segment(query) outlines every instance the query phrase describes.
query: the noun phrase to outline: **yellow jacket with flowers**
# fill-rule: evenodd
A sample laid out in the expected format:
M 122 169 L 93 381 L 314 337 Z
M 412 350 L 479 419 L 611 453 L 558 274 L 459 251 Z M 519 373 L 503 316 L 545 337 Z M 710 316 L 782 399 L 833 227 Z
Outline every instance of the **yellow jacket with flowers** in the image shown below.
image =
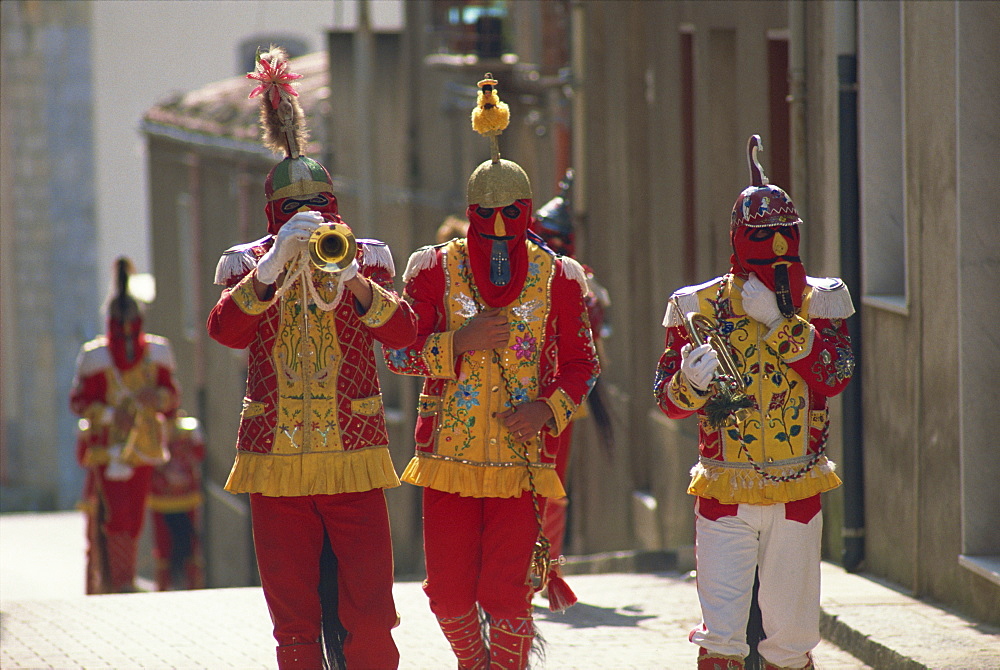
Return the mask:
M 508 347 L 498 351 L 470 351 L 456 357 L 452 345 L 455 332 L 484 307 L 477 302 L 464 238 L 420 249 L 411 256 L 404 278 L 406 285 L 404 297 L 411 302 L 417 315 L 418 337 L 410 347 L 384 350 L 387 365 L 393 372 L 426 377 L 418 408 L 415 455 L 401 477 L 405 482 L 471 497 L 514 497 L 532 488 L 546 498 L 566 495 L 554 468 L 556 455 L 545 450 L 549 442 L 536 437 L 523 444 L 515 439 L 495 416 L 521 403 L 538 400 L 548 403 L 554 418 L 543 432 L 557 435 L 565 429 L 597 379 L 599 368 L 584 300 L 587 284 L 582 266 L 571 258 L 559 257 L 528 241 L 529 270 L 521 294 L 501 311 L 511 324 Z
M 730 274 L 698 286 L 684 287 L 671 296 L 665 317 L 666 343 L 654 381 L 654 395 L 661 410 L 672 419 L 699 413 L 699 461 L 693 469 L 688 493 L 726 503 L 776 504 L 801 500 L 839 486 L 840 481 L 824 452 L 829 425 L 827 399 L 841 392 L 852 376 L 854 363 L 845 321 L 854 311 L 848 290 L 841 280 L 809 278 L 799 313 L 770 329 L 744 314 L 741 295 L 743 279 Z M 681 370 L 681 348 L 689 342 L 680 313 L 698 312 L 714 319 L 742 376 L 753 405 L 747 418 L 731 426 L 711 428 L 703 409 L 712 392 L 702 393 L 690 385 Z

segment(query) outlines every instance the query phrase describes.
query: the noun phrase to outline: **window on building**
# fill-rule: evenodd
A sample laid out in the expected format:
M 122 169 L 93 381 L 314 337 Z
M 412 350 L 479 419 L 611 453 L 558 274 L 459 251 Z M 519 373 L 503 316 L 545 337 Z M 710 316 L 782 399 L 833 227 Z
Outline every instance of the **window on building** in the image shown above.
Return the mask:
M 789 69 L 789 42 L 787 30 L 770 30 L 767 35 L 768 88 L 769 113 L 768 138 L 768 168 L 767 172 L 770 182 L 788 190 L 793 188 L 791 177 L 790 154 Z
M 680 49 L 681 105 L 681 136 L 683 167 L 682 173 L 683 191 L 686 195 L 682 215 L 683 280 L 690 285 L 696 282 L 696 262 L 697 242 L 696 227 L 696 200 L 695 129 L 695 112 L 694 27 L 687 24 L 681 27 L 679 43 Z
M 906 284 L 906 253 L 903 169 L 903 116 L 901 86 L 902 78 L 900 4 L 896 2 L 858 3 L 859 97 L 859 166 L 861 213 L 862 279 L 863 299 L 865 304 L 905 313 L 907 307 Z
M 480 59 L 499 59 L 509 49 L 505 35 L 505 29 L 508 16 L 507 3 L 499 0 L 488 1 L 464 0 L 435 0 L 432 6 L 433 41 L 435 51 L 439 53 L 460 54 L 475 54 Z

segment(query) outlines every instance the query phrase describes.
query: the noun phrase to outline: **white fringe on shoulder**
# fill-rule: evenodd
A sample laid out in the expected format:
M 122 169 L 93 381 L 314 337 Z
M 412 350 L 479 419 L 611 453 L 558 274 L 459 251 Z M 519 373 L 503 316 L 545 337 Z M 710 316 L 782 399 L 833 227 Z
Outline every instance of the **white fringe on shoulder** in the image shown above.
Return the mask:
M 215 284 L 225 286 L 234 278 L 244 275 L 256 266 L 256 260 L 249 246 L 242 245 L 224 252 L 217 264 L 214 281 Z
M 809 316 L 816 318 L 841 319 L 848 318 L 856 312 L 847 286 L 842 280 L 835 278 L 829 278 L 819 279 L 807 276 L 807 281 L 813 288 L 812 298 L 809 304 Z
M 589 290 L 588 283 L 585 270 L 581 264 L 573 258 L 566 256 L 560 257 L 563 274 L 568 278 L 578 282 L 581 287 L 582 294 L 586 295 Z
M 662 323 L 664 327 L 682 326 L 683 322 L 683 315 L 689 312 L 698 311 L 698 294 L 693 292 L 691 293 L 674 293 L 668 303 Z M 678 312 L 675 306 L 675 299 L 682 312 Z
M 422 271 L 436 266 L 438 262 L 437 250 L 437 246 L 426 246 L 417 250 L 409 257 L 408 262 L 402 277 L 405 284 L 417 274 Z
M 362 265 L 371 267 L 375 266 L 384 268 L 389 272 L 390 276 L 395 276 L 395 269 L 391 251 L 385 243 L 377 242 L 370 240 L 357 240 L 358 243 L 363 249 Z
M 176 370 L 175 360 L 170 341 L 161 336 L 147 334 L 147 339 L 149 355 L 150 360 L 164 366 L 171 370 Z

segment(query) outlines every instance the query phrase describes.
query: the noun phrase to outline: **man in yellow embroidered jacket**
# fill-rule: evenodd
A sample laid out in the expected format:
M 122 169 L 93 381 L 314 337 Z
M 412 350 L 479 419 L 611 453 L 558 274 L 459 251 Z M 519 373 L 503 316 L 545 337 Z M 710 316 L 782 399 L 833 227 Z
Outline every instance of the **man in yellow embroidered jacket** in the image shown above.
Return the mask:
M 415 251 L 404 273 L 404 298 L 412 304 L 418 319 L 418 337 L 411 347 L 385 350 L 386 363 L 393 372 L 425 377 L 416 426 L 416 452 L 401 478 L 424 489 L 425 592 L 462 668 L 525 668 L 534 632 L 530 602 L 533 591 L 528 574 L 540 526 L 532 493 L 548 498 L 566 495 L 555 469 L 556 454 L 544 451 L 543 431 L 558 434 L 565 429 L 600 373 L 584 302 L 586 282 L 582 268 L 575 260 L 557 256 L 528 239 L 528 226 L 532 213 L 530 184 L 523 169 L 495 154 L 475 170 L 468 183 L 468 236 Z M 489 652 L 480 631 L 478 608 L 489 618 Z M 489 89 L 497 83 L 488 79 L 479 84 Z
M 238 434 L 236 459 L 225 488 L 232 493 L 249 493 L 256 554 L 263 589 L 273 622 L 280 670 L 324 668 L 324 653 L 350 668 L 397 668 L 399 655 L 390 631 L 398 623 L 392 593 L 393 571 L 391 539 L 384 490 L 399 484 L 390 456 L 373 346 L 375 340 L 389 347 L 407 346 L 416 335 L 413 311 L 392 290 L 394 268 L 389 247 L 375 240 L 358 240 L 354 249 L 351 234 L 343 238 L 343 258 L 328 270 L 315 268 L 306 250 L 312 233 L 323 223 L 341 223 L 329 173 L 321 164 L 298 153 L 305 138 L 290 135 L 278 120 L 269 116 L 264 129 L 275 150 L 286 150 L 288 157 L 272 169 L 265 183 L 269 236 L 229 250 L 220 261 L 215 281 L 226 286 L 206 325 L 211 336 L 225 346 L 249 350 L 247 387 Z M 297 125 L 302 111 L 282 83 L 291 79 L 283 51 L 273 49 L 259 57 L 255 78 L 262 82 L 264 117 L 271 114 L 271 100 L 278 110 L 294 106 Z M 336 560 L 335 595 L 321 585 L 321 555 L 329 548 Z
M 655 376 L 654 394 L 661 410 L 673 419 L 699 414 L 699 456 L 688 491 L 696 497 L 696 534 L 698 585 L 704 623 L 693 631 L 690 640 L 701 647 L 698 668 L 741 668 L 749 650 L 745 637 L 756 569 L 760 580 L 759 599 L 765 637 L 757 649 L 770 668 L 811 668 L 810 651 L 819 643 L 819 574 L 822 521 L 820 494 L 841 484 L 824 452 L 829 423 L 827 399 L 841 392 L 852 376 L 854 363 L 845 321 L 854 311 L 848 290 L 841 280 L 808 278 L 798 254 L 800 219 L 785 191 L 767 183 L 755 156 L 760 137 L 752 136 L 749 149 L 752 183 L 737 199 L 731 219 L 732 269 L 728 274 L 705 283 L 680 289 L 671 296 L 665 317 L 666 345 Z M 693 342 L 684 324 L 686 313 L 710 316 L 745 388 L 745 394 L 727 373 L 711 343 Z

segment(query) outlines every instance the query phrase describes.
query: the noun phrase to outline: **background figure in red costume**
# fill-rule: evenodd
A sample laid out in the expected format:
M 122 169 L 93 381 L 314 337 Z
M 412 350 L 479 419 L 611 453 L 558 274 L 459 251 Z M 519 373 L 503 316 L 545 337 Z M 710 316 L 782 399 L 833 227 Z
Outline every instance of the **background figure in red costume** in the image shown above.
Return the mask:
M 752 184 L 741 193 L 733 206 L 730 230 L 733 251 L 730 272 L 702 284 L 679 289 L 670 297 L 663 324 L 666 328 L 665 347 L 654 377 L 654 398 L 669 418 L 679 419 L 698 414 L 699 454 L 687 492 L 695 496 L 697 583 L 703 621 L 688 637 L 699 646 L 698 670 L 741 670 L 750 651 L 746 633 L 756 573 L 759 577 L 758 603 L 765 637 L 756 647 L 768 670 L 812 667 L 811 651 L 819 642 L 820 597 L 821 493 L 841 485 L 825 450 L 829 424 L 828 399 L 840 393 L 850 381 L 855 366 L 845 320 L 854 312 L 847 286 L 839 279 L 807 277 L 798 251 L 801 221 L 787 192 L 769 183 L 756 159 L 760 138 L 754 134 L 747 145 Z M 703 318 L 707 323 L 703 332 L 696 323 Z
M 538 209 L 532 219 L 529 230 L 536 235 L 556 254 L 576 259 L 576 253 L 571 194 L 573 171 L 569 168 L 560 184 L 560 194 Z M 546 451 L 557 454 L 555 471 L 566 488 L 575 421 L 590 414 L 598 429 L 601 446 L 610 454 L 614 449 L 613 421 L 603 397 L 601 381 L 597 379 L 586 402 L 574 416 L 573 421 L 559 436 L 545 433 Z M 591 327 L 592 336 L 602 370 L 607 371 L 607 359 L 604 353 L 603 338 L 610 334 L 610 326 L 606 317 L 611 303 L 608 291 L 597 282 L 591 267 L 583 264 L 589 290 L 584 299 Z M 567 512 L 570 500 L 568 495 L 561 498 L 546 498 L 543 509 L 543 530 L 551 545 L 551 557 L 558 572 L 566 534 Z
M 232 493 L 249 493 L 256 558 L 264 593 L 273 623 L 279 669 L 315 670 L 326 666 L 379 670 L 398 667 L 399 655 L 391 631 L 398 623 L 392 592 L 394 562 L 384 489 L 400 485 L 388 451 L 388 436 L 373 347 L 376 340 L 387 347 L 406 347 L 416 336 L 414 312 L 393 291 L 394 265 L 389 247 L 377 240 L 357 240 L 338 214 L 331 176 L 321 164 L 301 154 L 306 141 L 303 115 L 291 83 L 301 76 L 291 73 L 284 50 L 275 47 L 258 56 L 257 68 L 247 76 L 261 83 L 250 95 L 261 94 L 261 118 L 266 146 L 287 156 L 270 171 L 264 186 L 269 235 L 226 251 L 218 265 L 215 282 L 226 287 L 208 318 L 207 331 L 219 344 L 248 351 L 248 378 L 237 440 L 236 459 L 225 488 Z
M 175 589 L 196 589 L 204 587 L 204 567 L 201 538 L 202 508 L 203 502 L 201 465 L 205 457 L 204 438 L 199 421 L 181 410 L 167 416 L 166 427 L 170 460 L 154 468 L 148 502 L 153 524 L 155 575 L 157 590 L 164 591 Z
M 575 599 L 558 577 L 550 573 L 548 542 L 541 533 L 541 498 L 565 496 L 545 434 L 562 434 L 600 373 L 584 302 L 587 282 L 581 265 L 529 239 L 531 191 L 527 176 L 518 164 L 500 158 L 496 138 L 509 122 L 509 110 L 498 98 L 495 81 L 488 75 L 481 83 L 472 128 L 492 139 L 492 157 L 478 166 L 468 181 L 467 235 L 414 251 L 404 273 L 405 295 L 418 316 L 418 337 L 410 347 L 384 350 L 386 363 L 393 372 L 424 377 L 415 433 L 416 451 L 401 478 L 423 488 L 424 547 L 427 576 L 424 585 L 429 604 L 462 669 L 525 669 L 535 635 L 531 598 L 550 579 L 550 602 L 563 609 Z M 480 612 L 489 631 L 484 637 Z M 553 592 L 560 592 L 565 600 L 553 599 Z
M 133 267 L 127 258 L 116 260 L 116 289 L 108 305 L 106 333 L 84 344 L 78 357 L 70 398 L 70 409 L 80 417 L 77 444 L 77 461 L 87 469 L 82 506 L 87 516 L 87 594 L 131 592 L 135 590 L 137 546 L 144 519 L 153 465 L 167 460 L 163 415 L 174 410 L 178 403 L 178 390 L 174 375 L 174 357 L 167 339 L 143 332 L 143 315 L 138 302 L 128 289 Z

